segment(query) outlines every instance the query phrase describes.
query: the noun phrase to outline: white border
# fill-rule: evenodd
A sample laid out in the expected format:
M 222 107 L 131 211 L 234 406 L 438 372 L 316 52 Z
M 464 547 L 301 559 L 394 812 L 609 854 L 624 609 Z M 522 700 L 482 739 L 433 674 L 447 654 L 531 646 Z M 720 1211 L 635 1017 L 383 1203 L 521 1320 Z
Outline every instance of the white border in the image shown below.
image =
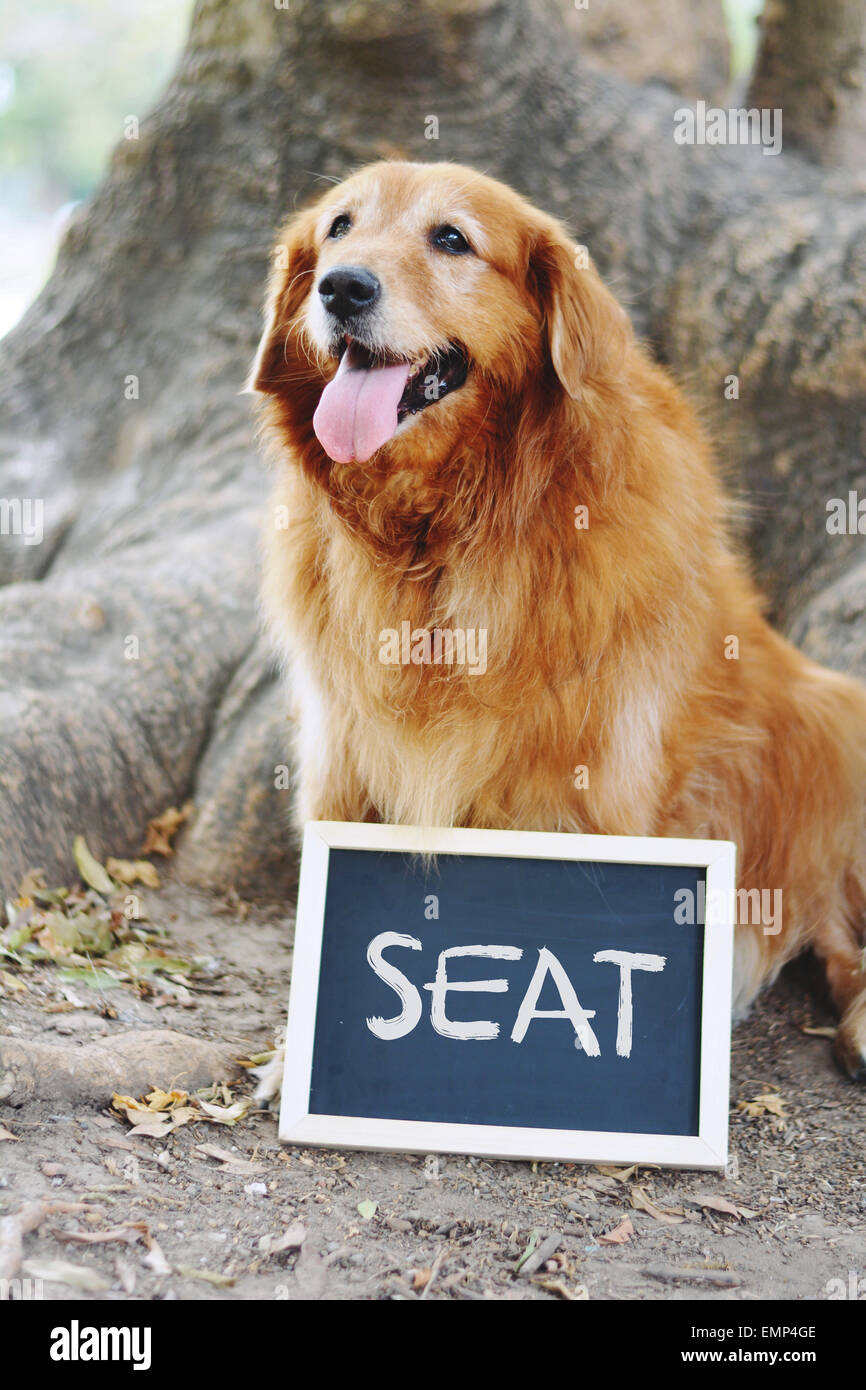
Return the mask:
M 279 1131 L 280 1140 L 292 1144 L 425 1153 L 440 1152 L 503 1158 L 649 1164 L 706 1169 L 724 1169 L 727 1159 L 735 871 L 735 845 L 727 841 L 395 826 L 369 823 L 309 822 L 304 832 Z M 698 1136 L 528 1128 L 310 1114 L 309 1101 L 329 857 L 331 848 L 686 866 L 705 869 L 707 902 L 731 904 L 722 912 L 709 913 L 704 928 L 699 1124 Z

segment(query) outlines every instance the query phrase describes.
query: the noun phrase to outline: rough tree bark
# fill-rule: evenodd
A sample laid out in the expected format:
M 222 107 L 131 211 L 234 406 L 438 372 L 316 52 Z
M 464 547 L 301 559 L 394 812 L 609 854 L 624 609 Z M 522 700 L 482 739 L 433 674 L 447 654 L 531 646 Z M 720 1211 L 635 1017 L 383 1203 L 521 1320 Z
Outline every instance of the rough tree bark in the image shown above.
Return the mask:
M 274 770 L 287 760 L 286 705 L 256 626 L 257 539 L 268 483 L 255 447 L 249 400 L 238 394 L 256 341 L 269 246 L 278 221 L 320 181 L 382 155 L 474 162 L 570 222 L 657 351 L 681 376 L 716 433 L 722 462 L 754 501 L 749 537 L 777 614 L 822 659 L 866 672 L 864 539 L 826 534 L 826 501 L 864 485 L 862 414 L 866 383 L 861 341 L 866 273 L 866 209 L 852 184 L 788 153 L 769 159 L 756 147 L 679 146 L 672 137 L 679 97 L 659 85 L 633 86 L 595 68 L 582 52 L 579 23 L 552 0 L 299 0 L 282 10 L 260 0 L 200 0 L 177 76 L 136 140 L 120 143 L 102 189 L 65 238 L 54 277 L 18 329 L 2 344 L 0 499 L 43 499 L 46 531 L 41 546 L 0 535 L 0 881 L 8 893 L 30 865 L 65 874 L 74 832 L 85 832 L 96 854 L 135 851 L 149 817 L 192 795 L 198 813 L 179 841 L 178 868 L 188 880 L 253 895 L 286 891 L 293 871 L 284 791 Z M 725 377 L 739 377 L 739 399 L 724 400 Z M 439 140 L 425 139 L 430 114 L 439 117 Z
M 723 98 L 728 84 L 730 53 L 721 0 L 648 0 L 605 0 L 600 4 L 585 0 L 582 6 L 576 3 L 563 5 L 563 19 L 580 46 L 581 52 L 604 70 L 634 83 L 663 82 L 686 97 L 714 102 Z
M 820 4 L 813 0 L 767 0 L 761 20 L 762 37 L 749 94 L 750 105 L 783 109 L 786 139 L 812 158 L 826 164 L 848 164 L 862 170 L 866 144 L 866 9 L 861 0 L 837 0 L 831 4 Z

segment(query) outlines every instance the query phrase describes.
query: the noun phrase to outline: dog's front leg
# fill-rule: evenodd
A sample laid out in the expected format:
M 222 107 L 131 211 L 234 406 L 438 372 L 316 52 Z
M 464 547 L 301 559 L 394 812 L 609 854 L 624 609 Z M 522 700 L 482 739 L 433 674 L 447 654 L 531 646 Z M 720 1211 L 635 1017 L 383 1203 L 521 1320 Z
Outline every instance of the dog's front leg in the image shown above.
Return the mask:
M 841 1017 L 834 1046 L 839 1065 L 854 1079 L 863 1079 L 866 1075 L 866 954 L 853 929 L 846 924 L 832 921 L 823 925 L 816 934 L 813 945 L 818 956 L 823 959 L 829 990 Z
M 352 767 L 333 750 L 329 750 L 328 762 L 323 766 L 320 760 L 303 756 L 299 757 L 299 772 L 295 803 L 295 821 L 300 830 L 309 820 L 348 821 L 378 821 L 380 818 L 366 790 Z
M 329 703 L 303 660 L 296 657 L 291 664 L 291 681 L 294 698 L 296 731 L 295 746 L 297 769 L 294 818 L 299 829 L 309 820 L 367 821 L 379 819 L 365 785 L 357 770 L 352 754 L 352 729 Z

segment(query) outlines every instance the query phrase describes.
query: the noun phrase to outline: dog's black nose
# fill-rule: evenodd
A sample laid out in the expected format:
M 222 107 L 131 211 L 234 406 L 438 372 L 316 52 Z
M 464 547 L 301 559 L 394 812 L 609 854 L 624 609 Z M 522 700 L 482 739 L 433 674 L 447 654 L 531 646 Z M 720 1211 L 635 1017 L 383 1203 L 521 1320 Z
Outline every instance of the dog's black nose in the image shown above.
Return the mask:
M 333 269 L 322 278 L 319 285 L 319 294 L 326 309 L 341 322 L 345 322 L 363 311 L 372 307 L 379 297 L 381 286 L 377 277 L 363 267 L 341 266 Z

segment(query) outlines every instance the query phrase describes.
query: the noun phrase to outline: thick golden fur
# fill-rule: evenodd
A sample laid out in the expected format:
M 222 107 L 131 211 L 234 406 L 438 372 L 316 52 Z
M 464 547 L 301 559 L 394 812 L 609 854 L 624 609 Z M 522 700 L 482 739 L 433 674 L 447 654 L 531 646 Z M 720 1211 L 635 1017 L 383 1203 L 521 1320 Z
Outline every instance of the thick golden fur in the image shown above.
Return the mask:
M 365 169 L 293 219 L 283 233 L 252 385 L 266 397 L 266 425 L 281 469 L 267 553 L 265 599 L 272 628 L 290 665 L 298 709 L 299 817 L 729 839 L 737 842 L 740 886 L 783 892 L 782 931 L 738 926 L 736 988 L 740 1006 L 807 944 L 822 958 L 841 1020 L 837 1055 L 854 1075 L 866 1062 L 866 980 L 862 965 L 866 880 L 866 691 L 809 661 L 767 626 L 746 567 L 727 536 L 726 501 L 699 425 L 671 379 L 636 342 L 625 314 L 558 225 L 504 186 L 459 166 L 386 163 Z M 421 358 L 444 344 L 462 343 L 472 364 L 466 384 L 407 422 L 367 463 L 334 464 L 315 439 L 311 417 L 334 366 L 316 322 L 315 286 L 327 268 L 346 261 L 372 269 L 385 286 L 389 349 L 408 358 Z M 379 633 L 407 622 L 415 629 L 487 629 L 488 665 L 483 676 L 455 666 L 381 664 Z M 470 230 L 475 256 L 437 256 L 426 236 L 439 221 Z M 338 242 L 326 238 L 333 218 L 349 210 L 355 224 Z M 575 527 L 575 507 L 587 507 L 587 529 Z

